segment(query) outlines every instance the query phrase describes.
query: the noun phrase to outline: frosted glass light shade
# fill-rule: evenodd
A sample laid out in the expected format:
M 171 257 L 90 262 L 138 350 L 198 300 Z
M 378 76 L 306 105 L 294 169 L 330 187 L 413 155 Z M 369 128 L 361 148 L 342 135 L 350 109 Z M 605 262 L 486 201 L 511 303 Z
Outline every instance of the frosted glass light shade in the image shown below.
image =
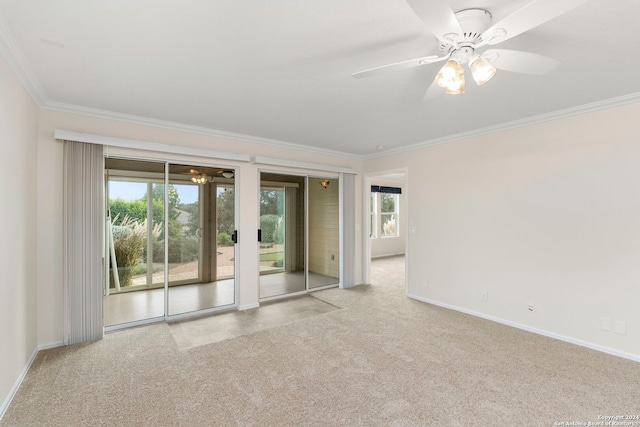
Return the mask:
M 457 62 L 453 60 L 449 60 L 440 70 L 435 78 L 435 83 L 442 87 L 447 87 L 451 81 L 455 80 L 458 73 L 458 67 L 462 67 Z
M 471 63 L 470 67 L 472 75 L 474 79 L 478 85 L 482 85 L 491 79 L 496 73 L 496 68 L 492 64 L 482 58 L 478 58 Z

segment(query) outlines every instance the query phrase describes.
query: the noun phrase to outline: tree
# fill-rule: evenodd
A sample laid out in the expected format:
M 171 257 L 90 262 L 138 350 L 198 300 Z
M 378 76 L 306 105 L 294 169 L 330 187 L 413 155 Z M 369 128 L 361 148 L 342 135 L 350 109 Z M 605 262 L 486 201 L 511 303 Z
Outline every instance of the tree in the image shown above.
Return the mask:
M 164 184 L 154 184 L 152 187 L 152 196 L 154 211 L 154 221 L 158 220 L 161 221 L 164 216 Z M 180 203 L 178 192 L 173 184 L 169 184 L 167 189 L 168 197 L 168 221 L 176 220 L 179 216 L 178 207 Z M 140 199 L 146 201 L 147 195 L 147 193 Z M 155 215 L 162 213 L 157 220 Z
M 147 216 L 147 208 L 146 201 L 138 200 L 128 201 L 121 198 L 117 198 L 109 200 L 110 215 L 113 221 L 116 217 L 119 224 L 125 217 L 129 217 L 133 221 L 141 222 L 145 220 Z
M 390 194 L 382 193 L 381 206 L 381 212 L 386 213 L 391 213 L 395 212 L 395 196 L 394 194 Z
M 199 203 L 197 201 L 192 203 L 186 204 L 181 204 L 179 207 L 181 211 L 189 213 L 187 224 L 186 224 L 188 228 L 189 234 L 195 234 L 200 227 Z
M 232 235 L 235 229 L 235 200 L 234 189 L 231 187 L 219 187 L 217 197 L 217 232 Z
M 281 189 L 262 189 L 260 192 L 260 211 L 261 215 L 271 214 L 276 215 L 281 215 L 283 214 L 282 210 L 284 209 L 284 191 Z

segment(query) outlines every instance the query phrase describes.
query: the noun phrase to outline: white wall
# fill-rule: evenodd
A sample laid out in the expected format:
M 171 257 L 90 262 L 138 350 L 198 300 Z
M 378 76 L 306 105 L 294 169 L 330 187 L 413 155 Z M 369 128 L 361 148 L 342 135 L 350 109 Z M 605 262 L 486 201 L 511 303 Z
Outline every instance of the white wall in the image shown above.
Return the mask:
M 640 103 L 446 144 L 368 161 L 364 169 L 372 171 L 407 166 L 410 195 L 408 210 L 409 223 L 415 224 L 416 234 L 409 234 L 409 293 L 417 297 L 471 311 L 617 352 L 640 356 L 640 166 Z M 626 322 L 626 336 L 601 330 L 601 317 Z M 481 302 L 483 292 L 488 294 L 488 302 Z M 528 311 L 528 303 L 534 303 L 534 311 Z
M 36 275 L 37 260 L 36 217 L 37 213 L 36 198 L 36 181 L 33 177 L 37 175 L 36 147 L 37 107 L 19 81 L 2 55 L 0 55 L 0 156 L 2 163 L 0 170 L 0 192 L 2 199 L 0 210 L 0 234 L 2 241 L 0 248 L 0 340 L 2 347 L 0 361 L 0 402 L 3 406 L 37 346 Z
M 398 187 L 402 189 L 402 194 L 399 195 L 399 214 L 398 218 L 399 222 L 399 235 L 396 237 L 380 237 L 380 226 L 378 223 L 378 238 L 371 238 L 371 257 L 374 258 L 387 256 L 405 254 L 406 236 L 407 232 L 406 227 L 406 214 L 405 210 L 406 204 L 406 192 L 404 188 L 404 182 L 396 180 L 387 180 L 375 177 L 371 179 L 371 185 Z
M 38 165 L 40 178 L 38 184 L 40 214 L 38 218 L 39 248 L 38 276 L 46 279 L 38 282 L 39 297 L 38 302 L 38 340 L 41 345 L 49 345 L 62 342 L 63 333 L 62 274 L 61 248 L 62 244 L 62 143 L 54 141 L 53 134 L 56 129 L 114 137 L 252 155 L 361 169 L 363 162 L 355 159 L 214 137 L 202 134 L 176 131 L 137 124 L 45 110 L 41 110 L 39 118 L 38 147 L 39 152 Z M 258 226 L 258 199 L 259 168 L 264 166 L 251 163 L 237 163 L 225 161 L 217 164 L 238 167 L 237 177 L 240 197 L 239 222 L 240 243 L 236 260 L 242 265 L 238 278 L 241 284 L 239 305 L 245 308 L 255 305 L 258 300 L 258 248 L 256 239 Z M 165 154 L 138 151 L 137 155 L 149 158 L 168 158 Z M 359 258 L 356 270 L 356 283 L 362 283 L 363 262 Z M 357 193 L 356 218 L 362 218 L 362 195 Z M 269 165 L 269 171 L 292 172 L 297 170 Z M 356 253 L 362 253 L 363 236 L 358 234 L 356 244 Z M 135 153 L 135 150 L 109 148 L 110 153 Z M 188 159 L 184 156 L 170 155 L 171 160 Z M 357 181 L 358 188 L 362 188 L 362 183 Z

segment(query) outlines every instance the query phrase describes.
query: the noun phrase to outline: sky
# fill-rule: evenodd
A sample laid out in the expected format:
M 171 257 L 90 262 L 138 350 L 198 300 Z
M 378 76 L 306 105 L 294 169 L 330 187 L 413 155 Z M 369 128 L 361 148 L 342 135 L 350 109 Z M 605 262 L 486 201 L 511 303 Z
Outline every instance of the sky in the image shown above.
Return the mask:
M 133 182 L 117 181 L 111 180 L 109 183 L 109 197 L 112 199 L 121 198 L 125 200 L 136 200 L 142 198 L 146 193 L 147 184 L 142 182 Z M 187 204 L 192 203 L 198 200 L 198 185 L 190 185 L 174 184 L 179 196 L 180 202 Z

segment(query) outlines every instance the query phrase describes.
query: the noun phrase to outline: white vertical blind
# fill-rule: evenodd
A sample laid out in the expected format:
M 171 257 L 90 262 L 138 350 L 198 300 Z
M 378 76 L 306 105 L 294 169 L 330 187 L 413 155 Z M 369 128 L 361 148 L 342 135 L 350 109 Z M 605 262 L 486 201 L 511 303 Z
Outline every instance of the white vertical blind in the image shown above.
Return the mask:
M 102 145 L 65 141 L 64 146 L 64 286 L 65 317 L 65 344 L 71 344 L 103 338 L 103 264 L 104 236 L 103 232 L 104 220 L 103 149 Z
M 342 231 L 342 259 L 341 266 L 342 270 L 341 283 L 341 288 L 349 288 L 355 286 L 355 205 L 355 175 L 345 173 L 341 175 L 340 181 L 342 185 L 341 197 L 342 197 L 341 209 Z

